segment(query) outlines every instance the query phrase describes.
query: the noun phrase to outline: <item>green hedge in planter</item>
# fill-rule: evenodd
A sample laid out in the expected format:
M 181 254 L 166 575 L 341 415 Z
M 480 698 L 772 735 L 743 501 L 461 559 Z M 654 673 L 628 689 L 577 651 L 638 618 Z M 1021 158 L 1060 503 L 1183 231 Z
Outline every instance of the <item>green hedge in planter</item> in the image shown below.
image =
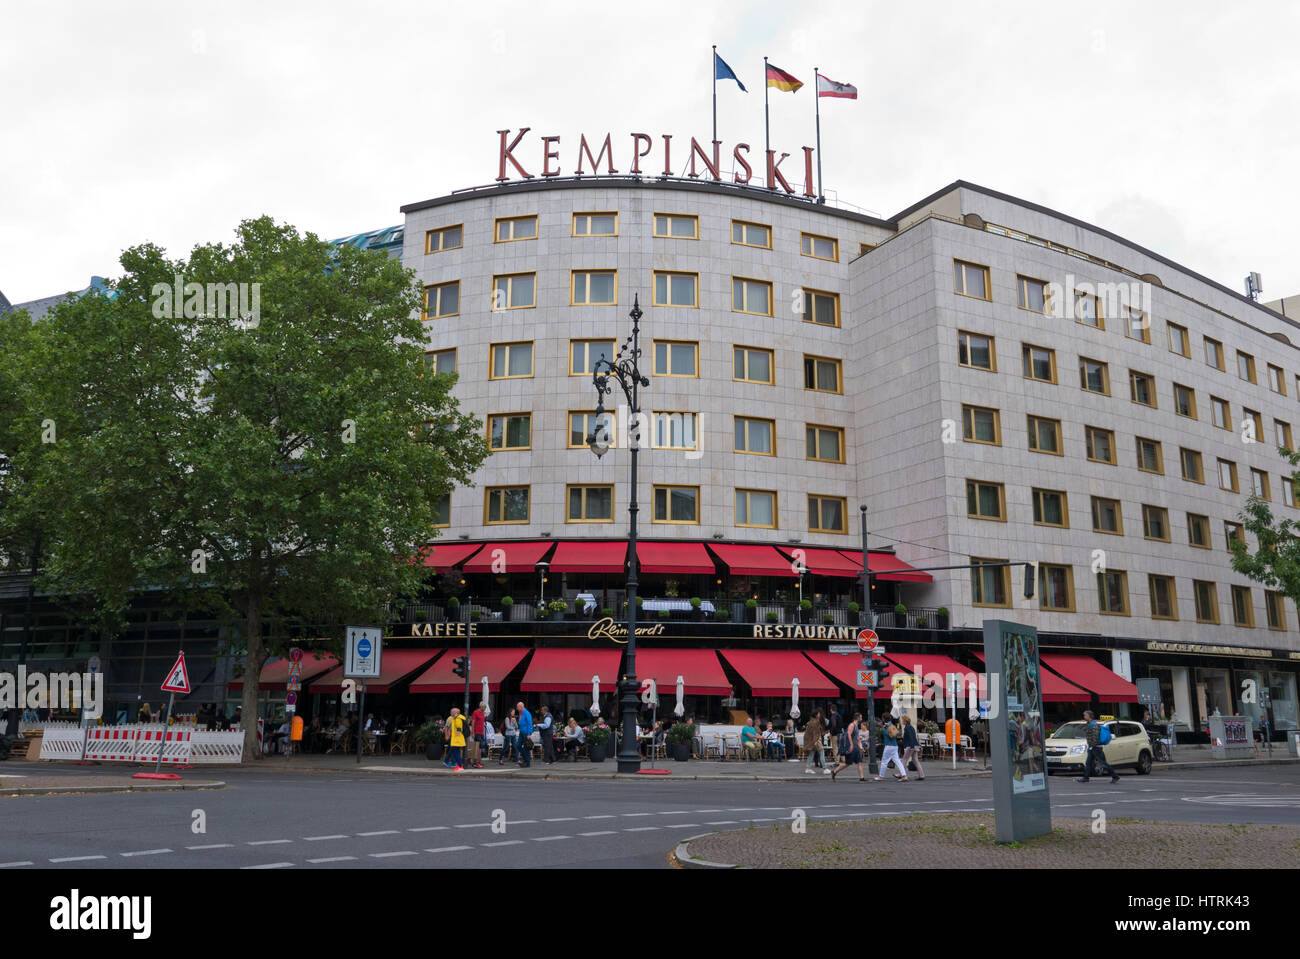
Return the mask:
M 778 612 L 770 609 L 766 614 L 765 620 L 770 623 L 775 623 L 779 621 L 780 617 Z

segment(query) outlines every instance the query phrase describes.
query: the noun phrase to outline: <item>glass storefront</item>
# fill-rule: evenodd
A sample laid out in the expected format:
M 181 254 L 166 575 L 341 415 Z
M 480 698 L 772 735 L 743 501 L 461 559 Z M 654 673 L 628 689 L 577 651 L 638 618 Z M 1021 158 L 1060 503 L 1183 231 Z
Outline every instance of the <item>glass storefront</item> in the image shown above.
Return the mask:
M 1297 681 L 1296 674 L 1270 671 L 1270 691 L 1275 728 L 1279 731 L 1300 729 L 1300 712 L 1297 700 Z
M 1250 718 L 1252 729 L 1260 729 L 1267 718 L 1261 701 L 1265 680 L 1263 671 L 1249 669 L 1235 670 L 1235 683 L 1239 696 L 1239 715 Z
M 1199 668 L 1196 671 L 1195 694 L 1199 725 L 1203 730 L 1209 717 L 1215 715 L 1229 716 L 1234 715 L 1234 705 L 1228 670 Z

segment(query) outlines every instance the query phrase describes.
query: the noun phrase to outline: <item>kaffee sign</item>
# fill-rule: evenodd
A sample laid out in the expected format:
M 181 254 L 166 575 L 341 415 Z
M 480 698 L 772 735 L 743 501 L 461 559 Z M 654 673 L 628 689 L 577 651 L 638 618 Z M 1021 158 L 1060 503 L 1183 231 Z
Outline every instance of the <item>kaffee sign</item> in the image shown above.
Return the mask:
M 511 138 L 512 129 L 500 130 L 498 182 L 511 180 L 511 172 L 525 180 L 537 177 L 524 164 L 540 170 L 541 177 L 557 177 L 565 173 L 560 157 L 561 137 L 557 135 L 537 137 L 541 144 L 529 149 L 520 145 L 531 128 L 523 127 Z M 662 172 L 648 168 L 659 164 L 651 160 L 643 171 L 641 164 L 656 148 L 656 138 L 646 133 L 631 133 L 627 174 L 674 177 L 672 135 L 661 135 Z M 573 175 L 600 175 L 602 163 L 606 175 L 616 175 L 621 171 L 615 167 L 615 149 L 611 135 L 607 133 L 602 140 L 589 141 L 585 135 L 580 135 Z M 706 177 L 721 183 L 722 142 L 715 139 L 707 149 L 692 136 L 688 152 L 689 178 Z M 781 164 L 792 155 L 767 149 L 765 160 L 766 182 L 771 189 L 782 188 L 788 195 L 797 193 L 781 169 Z M 755 171 L 749 157 L 752 147 L 747 143 L 736 143 L 731 150 L 731 158 L 737 167 L 732 180 L 738 184 L 749 184 Z M 813 171 L 813 147 L 803 146 L 804 197 L 815 197 Z M 593 154 L 592 143 L 600 148 Z

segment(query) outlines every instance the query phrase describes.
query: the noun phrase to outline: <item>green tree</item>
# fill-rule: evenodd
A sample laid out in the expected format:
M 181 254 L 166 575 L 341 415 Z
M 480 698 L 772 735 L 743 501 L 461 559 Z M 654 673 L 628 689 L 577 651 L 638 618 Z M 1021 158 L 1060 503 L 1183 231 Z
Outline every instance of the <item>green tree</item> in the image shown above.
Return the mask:
M 1269 589 L 1278 591 L 1300 604 L 1300 525 L 1291 519 L 1275 517 L 1268 500 L 1252 494 L 1239 514 L 1244 529 L 1256 538 L 1259 547 L 1252 553 L 1245 542 L 1234 540 L 1231 544 L 1233 569 Z M 1296 490 L 1300 478 L 1300 452 L 1279 447 L 1278 451 L 1293 467 L 1292 476 L 1282 478 Z
M 11 510 L 0 521 L 8 529 L 40 528 L 43 547 L 41 584 L 105 628 L 120 624 L 130 597 L 143 587 L 163 588 L 190 609 L 204 608 L 238 625 L 247 662 L 243 696 L 247 756 L 257 755 L 255 725 L 259 673 L 269 655 L 286 653 L 291 624 L 334 624 L 329 637 L 337 651 L 347 622 L 381 621 L 383 604 L 415 595 L 425 571 L 413 558 L 433 535 L 437 500 L 470 478 L 487 454 L 480 423 L 460 410 L 450 391 L 455 377 L 425 370 L 418 284 L 398 262 L 377 253 L 338 248 L 265 217 L 240 223 L 235 244 L 197 246 L 186 261 L 170 261 L 152 244 L 129 249 L 120 260 L 125 274 L 105 290 L 61 303 L 48 313 L 5 365 L 22 394 L 7 429 L 19 437 L 5 489 Z M 243 311 L 228 284 L 247 284 Z M 54 441 L 40 431 L 53 423 Z

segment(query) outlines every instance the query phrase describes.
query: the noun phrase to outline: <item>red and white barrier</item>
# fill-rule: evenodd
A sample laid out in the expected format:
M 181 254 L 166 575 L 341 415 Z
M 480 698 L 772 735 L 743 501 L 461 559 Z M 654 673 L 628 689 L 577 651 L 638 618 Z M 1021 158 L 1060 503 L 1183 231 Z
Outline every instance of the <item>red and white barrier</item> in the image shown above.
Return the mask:
M 94 727 L 87 730 L 85 760 L 90 761 L 134 762 L 137 743 L 138 727 L 121 726 L 117 727 Z
M 188 766 L 192 745 L 193 730 L 183 730 L 143 729 L 138 738 L 134 761 L 146 763 L 157 763 L 159 759 L 159 749 L 162 753 L 161 760 L 163 765 Z

